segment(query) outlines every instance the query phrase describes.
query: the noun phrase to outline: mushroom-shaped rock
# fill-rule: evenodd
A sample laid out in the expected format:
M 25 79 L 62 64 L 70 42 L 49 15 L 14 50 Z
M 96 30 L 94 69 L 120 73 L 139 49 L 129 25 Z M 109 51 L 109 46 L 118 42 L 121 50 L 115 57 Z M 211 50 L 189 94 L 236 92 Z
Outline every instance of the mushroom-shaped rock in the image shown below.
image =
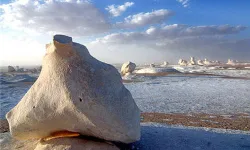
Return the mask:
M 8 66 L 8 72 L 15 72 L 16 71 L 14 67 L 12 66 Z
M 43 138 L 49 136 L 55 132 L 60 131 L 65 131 L 76 132 L 88 136 L 92 136 L 106 140 L 117 141 L 125 143 L 130 143 L 139 140 L 140 136 L 140 112 L 131 94 L 122 83 L 121 77 L 118 71 L 111 65 L 99 61 L 90 55 L 86 47 L 77 43 L 73 42 L 71 37 L 60 35 L 55 35 L 52 43 L 46 45 L 47 51 L 43 59 L 42 70 L 38 78 L 21 100 L 11 111 L 7 113 L 6 117 L 9 123 L 11 133 L 14 138 L 21 139 L 28 139 Z
M 127 62 L 123 64 L 121 70 L 121 75 L 123 76 L 128 73 L 132 73 L 135 69 L 136 68 L 136 64 L 132 62 Z

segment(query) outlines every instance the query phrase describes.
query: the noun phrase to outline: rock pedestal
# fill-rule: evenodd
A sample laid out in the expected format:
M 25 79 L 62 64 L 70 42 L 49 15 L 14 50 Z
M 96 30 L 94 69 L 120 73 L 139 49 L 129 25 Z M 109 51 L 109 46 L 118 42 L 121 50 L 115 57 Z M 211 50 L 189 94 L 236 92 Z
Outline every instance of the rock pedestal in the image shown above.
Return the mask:
M 54 132 L 64 130 L 73 132 L 77 132 L 83 135 L 91 136 L 106 140 L 123 142 L 124 143 L 130 143 L 139 140 L 140 136 L 140 112 L 130 92 L 124 86 L 119 72 L 111 65 L 99 61 L 90 55 L 86 47 L 77 43 L 73 42 L 71 37 L 60 35 L 55 35 L 52 43 L 46 45 L 46 54 L 43 59 L 42 70 L 37 80 L 20 101 L 11 111 L 7 113 L 6 117 L 9 123 L 11 133 L 13 137 L 21 140 L 41 138 L 49 136 Z

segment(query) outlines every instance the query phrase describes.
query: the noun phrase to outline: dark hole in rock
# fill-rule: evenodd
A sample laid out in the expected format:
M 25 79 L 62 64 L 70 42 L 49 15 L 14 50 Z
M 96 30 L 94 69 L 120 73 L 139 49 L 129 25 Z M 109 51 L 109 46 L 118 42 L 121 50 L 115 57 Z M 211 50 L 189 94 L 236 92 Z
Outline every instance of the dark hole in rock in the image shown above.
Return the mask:
M 82 102 L 82 100 L 83 99 L 79 98 L 80 102 Z
M 35 106 L 32 107 L 35 108 Z

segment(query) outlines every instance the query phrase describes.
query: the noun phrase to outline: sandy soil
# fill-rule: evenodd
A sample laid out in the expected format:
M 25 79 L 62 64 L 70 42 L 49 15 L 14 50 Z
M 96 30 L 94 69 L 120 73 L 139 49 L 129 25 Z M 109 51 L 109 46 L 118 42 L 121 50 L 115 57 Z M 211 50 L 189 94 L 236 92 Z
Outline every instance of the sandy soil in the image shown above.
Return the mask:
M 219 128 L 228 129 L 239 130 L 250 131 L 250 114 L 232 114 L 234 115 L 229 114 L 225 115 L 211 114 L 174 114 L 154 113 L 148 113 L 146 112 L 141 114 L 141 121 L 144 122 L 156 122 L 169 124 L 174 125 L 180 125 L 189 126 L 200 127 Z
M 250 131 L 250 114 L 229 114 L 225 115 L 213 114 L 171 114 L 159 113 L 143 112 L 145 113 L 141 113 L 141 122 L 151 122 L 164 123 L 172 125 L 180 125 L 198 127 L 221 128 L 224 129 L 242 130 L 246 131 Z M 9 132 L 9 129 L 7 120 L 0 120 L 0 133 L 7 132 Z

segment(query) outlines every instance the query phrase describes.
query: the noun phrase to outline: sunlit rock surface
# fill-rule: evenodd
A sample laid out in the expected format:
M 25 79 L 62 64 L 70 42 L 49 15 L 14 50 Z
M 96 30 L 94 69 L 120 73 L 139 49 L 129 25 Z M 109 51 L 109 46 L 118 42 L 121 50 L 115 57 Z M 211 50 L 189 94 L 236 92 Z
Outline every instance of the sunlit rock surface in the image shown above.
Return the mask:
M 124 86 L 119 72 L 112 66 L 99 61 L 90 55 L 86 47 L 77 43 L 72 42 L 72 38 L 61 35 L 55 35 L 52 43 L 46 45 L 46 54 L 43 59 L 42 70 L 39 77 L 22 99 L 6 116 L 10 126 L 10 130 L 13 137 L 19 139 L 24 139 L 42 138 L 47 136 L 56 131 L 66 130 L 79 133 L 83 135 L 92 136 L 107 140 L 118 141 L 125 143 L 130 143 L 139 140 L 140 136 L 140 112 L 129 91 Z
M 189 63 L 187 64 L 192 65 L 196 65 L 196 62 L 194 57 L 191 57 Z
M 128 73 L 130 74 L 131 73 L 135 70 L 136 66 L 136 64 L 132 62 L 127 62 L 123 64 L 121 68 L 121 75 L 123 76 Z
M 165 67 L 168 66 L 169 63 L 166 61 L 164 61 L 162 65 L 161 66 L 161 67 Z
M 187 66 L 188 64 L 188 62 L 186 60 L 180 59 L 179 58 L 178 65 L 183 66 Z

